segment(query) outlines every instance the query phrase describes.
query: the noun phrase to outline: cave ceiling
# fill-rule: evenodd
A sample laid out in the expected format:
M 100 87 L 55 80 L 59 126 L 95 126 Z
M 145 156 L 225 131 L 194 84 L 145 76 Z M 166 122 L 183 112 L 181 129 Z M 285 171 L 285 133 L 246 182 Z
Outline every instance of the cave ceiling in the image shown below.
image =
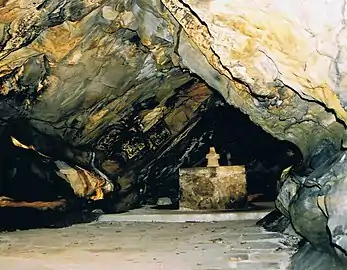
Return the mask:
M 193 72 L 210 86 L 220 92 L 227 102 L 240 109 L 265 130 L 277 138 L 289 140 L 297 144 L 304 154 L 323 137 L 330 137 L 337 141 L 341 138 L 346 117 L 343 89 L 344 79 L 343 64 L 344 50 L 340 44 L 346 34 L 341 22 L 342 2 L 329 9 L 339 15 L 332 19 L 328 14 L 325 18 L 307 14 L 309 4 L 301 5 L 296 0 L 284 8 L 279 1 L 253 1 L 257 8 L 246 7 L 239 1 L 183 1 L 175 0 L 153 1 L 78 1 L 5 1 L 0 10 L 1 25 L 0 30 L 0 70 L 3 119 L 25 117 L 34 126 L 46 134 L 57 136 L 74 145 L 89 144 L 126 115 L 130 115 L 134 109 L 128 105 L 150 98 L 155 99 L 158 104 L 150 108 L 157 117 L 140 115 L 145 120 L 152 117 L 151 125 L 164 113 L 162 103 L 173 90 L 189 81 Z M 316 130 L 321 136 L 312 139 L 308 134 Z M 337 24 L 336 30 L 328 31 Z M 325 8 L 323 2 L 318 8 Z
M 26 208 L 44 210 L 78 208 L 79 202 L 84 210 L 92 202 L 107 212 L 122 212 L 146 203 L 154 203 L 160 197 L 178 198 L 178 170 L 182 167 L 204 166 L 205 156 L 212 144 L 220 154 L 222 165 L 228 165 L 225 157 L 229 154 L 236 165 L 246 165 L 248 191 L 254 193 L 272 190 L 280 218 L 275 223 L 300 235 L 316 250 L 344 260 L 346 253 L 346 174 L 346 152 L 341 147 L 346 149 L 345 129 L 347 121 L 346 8 L 345 1 L 305 0 L 254 0 L 250 1 L 232 0 L 36 0 L 0 0 L 0 212 L 9 216 L 8 208 Z M 33 212 L 16 214 L 14 219 L 33 217 Z
M 0 113 L 4 142 L 15 139 L 23 149 L 34 152 L 55 167 L 56 174 L 68 181 L 80 196 L 100 196 L 100 190 L 123 189 L 135 181 L 134 168 L 145 169 L 151 164 L 146 158 L 162 156 L 182 141 L 194 127 L 206 110 L 216 103 L 215 91 L 221 95 L 221 100 L 239 109 L 264 130 L 276 138 L 294 143 L 306 157 L 324 138 L 339 146 L 347 117 L 344 107 L 344 52 L 342 44 L 345 33 L 341 17 L 342 1 L 336 1 L 332 9 L 340 16 L 307 16 L 310 4 L 299 5 L 299 1 L 292 1 L 285 10 L 279 1 L 254 1 L 246 6 L 240 1 L 147 0 L 129 1 L 110 0 L 82 1 L 16 1 L 0 1 Z M 92 194 L 86 189 L 81 193 L 77 186 L 83 170 L 95 171 L 87 181 L 99 195 Z M 119 183 L 111 188 L 108 182 Z M 323 0 L 317 7 L 324 9 Z M 329 31 L 337 25 L 336 31 Z

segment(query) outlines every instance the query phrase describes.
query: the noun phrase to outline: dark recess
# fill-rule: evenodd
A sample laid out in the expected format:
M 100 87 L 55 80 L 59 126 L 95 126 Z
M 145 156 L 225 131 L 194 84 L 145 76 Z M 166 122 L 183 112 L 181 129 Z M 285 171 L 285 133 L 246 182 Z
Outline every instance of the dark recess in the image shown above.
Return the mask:
M 125 163 L 122 172 L 131 171 L 135 176 L 136 182 L 127 189 L 117 191 L 116 200 L 107 200 L 101 204 L 91 204 L 83 199 L 76 199 L 67 183 L 58 177 L 44 160 L 34 152 L 14 147 L 10 141 L 10 135 L 16 136 L 24 143 L 29 144 L 35 140 L 41 144 L 42 151 L 59 159 L 64 157 L 64 149 L 71 147 L 59 139 L 44 135 L 38 135 L 24 119 L 18 123 L 9 124 L 3 129 L 1 140 L 2 153 L 0 162 L 2 169 L 0 175 L 0 195 L 26 201 L 67 199 L 70 203 L 69 208 L 70 218 L 80 216 L 83 221 L 95 207 L 102 207 L 112 212 L 121 212 L 133 207 L 137 207 L 141 204 L 154 204 L 159 197 L 170 197 L 174 203 L 177 203 L 179 191 L 178 182 L 178 168 L 185 167 L 206 166 L 205 158 L 210 146 L 214 146 L 221 156 L 220 165 L 245 165 L 247 173 L 247 182 L 249 194 L 263 194 L 259 199 L 265 201 L 271 201 L 275 199 L 277 193 L 276 186 L 283 169 L 300 161 L 301 157 L 300 151 L 292 143 L 277 140 L 252 122 L 245 114 L 224 102 L 223 98 L 215 91 L 199 115 L 190 121 L 197 123 L 182 140 L 163 155 L 158 157 L 163 150 L 159 148 L 153 152 L 149 152 L 138 160 Z M 26 210 L 20 215 L 21 209 L 11 211 L 2 209 L 8 221 L 12 220 L 16 224 L 26 223 L 19 227 L 23 228 L 49 225 L 65 218 L 63 212 L 54 215 L 54 210 L 46 215 Z M 121 137 L 119 142 L 128 137 L 141 139 L 142 133 L 133 128 L 136 118 L 136 111 L 156 107 L 156 102 L 152 97 L 132 105 L 135 110 L 135 115 L 129 118 L 129 122 L 119 123 L 119 131 L 116 135 Z M 116 160 L 121 147 L 116 142 L 107 149 Z M 90 148 L 81 149 L 82 153 L 95 151 L 91 145 Z M 123 205 L 122 207 L 106 206 L 113 203 Z M 13 170 L 16 170 L 16 176 L 12 178 Z M 164 144 L 170 146 L 171 142 L 169 141 Z M 51 152 L 45 152 L 51 147 Z M 112 179 L 118 179 L 116 174 Z M 167 101 L 174 102 L 173 98 Z M 4 227 L 12 227 L 8 224 Z M 35 218 L 31 219 L 32 214 Z
M 239 110 L 225 103 L 219 94 L 215 93 L 211 101 L 211 105 L 209 109 L 202 113 L 201 119 L 195 127 L 190 131 L 188 136 L 176 147 L 166 155 L 157 161 L 147 173 L 148 179 L 148 188 L 147 199 L 149 203 L 154 203 L 158 197 L 171 197 L 174 201 L 178 190 L 178 170 L 175 170 L 175 164 L 183 164 L 179 167 L 187 167 L 206 166 L 206 161 L 205 157 L 209 150 L 209 146 L 214 146 L 221 157 L 220 162 L 220 166 L 237 165 L 246 165 L 248 192 L 251 194 L 263 194 L 260 199 L 264 201 L 272 201 L 276 198 L 277 192 L 276 188 L 278 180 L 283 170 L 288 167 L 301 161 L 302 156 L 300 150 L 293 144 L 287 141 L 281 141 L 273 137 L 251 121 L 248 116 L 244 114 Z M 195 140 L 200 142 L 186 155 L 186 152 Z M 169 167 L 174 168 L 171 170 L 162 170 Z M 228 162 L 228 154 L 231 156 Z

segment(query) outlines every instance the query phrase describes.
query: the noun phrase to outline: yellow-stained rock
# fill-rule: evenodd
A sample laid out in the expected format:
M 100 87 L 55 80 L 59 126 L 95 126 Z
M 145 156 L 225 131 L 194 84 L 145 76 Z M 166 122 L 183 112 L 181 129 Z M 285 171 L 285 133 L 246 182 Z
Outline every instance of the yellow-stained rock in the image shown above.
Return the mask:
M 217 0 L 211 1 L 183 0 L 164 0 L 163 3 L 180 24 L 211 65 L 221 73 L 231 79 L 236 78 L 242 82 L 246 83 L 250 91 L 260 95 L 271 95 L 271 83 L 277 80 L 290 87 L 300 94 L 304 98 L 314 100 L 324 103 L 328 108 L 333 109 L 340 119 L 347 123 L 347 113 L 340 103 L 341 99 L 345 102 L 344 86 L 345 78 L 340 69 L 345 67 L 341 56 L 346 54 L 342 48 L 347 33 L 344 29 L 343 24 L 345 16 L 343 12 L 344 1 L 337 1 L 333 4 L 322 1 L 308 1 L 303 5 L 299 0 L 283 5 L 281 0 L 254 0 L 246 3 L 240 0 L 236 1 Z M 312 14 L 312 5 L 326 14 L 336 9 L 336 16 L 341 19 L 327 16 L 319 17 L 320 12 Z M 336 68 L 330 67 L 336 63 Z

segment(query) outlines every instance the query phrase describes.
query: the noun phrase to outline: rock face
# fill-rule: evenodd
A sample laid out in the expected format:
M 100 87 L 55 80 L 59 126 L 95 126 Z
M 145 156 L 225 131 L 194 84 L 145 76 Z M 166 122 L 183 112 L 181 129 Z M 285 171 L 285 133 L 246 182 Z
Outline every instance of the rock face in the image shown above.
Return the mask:
M 294 170 L 291 174 L 286 176 L 278 197 L 276 201 L 279 210 L 290 219 L 295 231 L 305 238 L 313 246 L 316 251 L 321 252 L 311 256 L 319 257 L 321 253 L 327 253 L 331 256 L 330 260 L 340 263 L 346 263 L 345 253 L 347 249 L 345 236 L 346 234 L 345 207 L 346 199 L 345 191 L 346 168 L 346 151 L 338 151 L 323 163 L 317 164 L 317 167 L 312 172 L 308 172 L 303 176 L 297 175 Z M 307 247 L 302 249 L 302 254 L 306 253 Z M 316 269 L 324 269 L 323 265 L 321 268 Z
M 126 105 L 139 99 L 150 99 L 157 90 L 162 99 L 166 88 L 175 89 L 189 80 L 189 75 L 175 67 L 182 66 L 197 74 L 224 96 L 226 100 L 249 115 L 253 121 L 275 136 L 296 143 L 305 155 L 325 136 L 336 142 L 340 140 L 343 127 L 340 123 L 347 120 L 344 104 L 344 52 L 342 44 L 346 33 L 343 26 L 344 18 L 343 0 L 327 7 L 325 1 L 313 4 L 321 10 L 327 10 L 325 17 L 311 12 L 311 2 L 293 1 L 285 6 L 279 1 L 254 1 L 246 5 L 240 1 L 181 1 L 177 0 L 153 1 L 79 1 L 41 1 L 33 3 L 24 1 L 5 1 L 0 10 L 2 35 L 1 40 L 1 92 L 3 97 L 17 96 L 15 100 L 3 104 L 7 117 L 17 115 L 16 107 L 43 133 L 60 137 L 74 145 L 89 144 L 116 121 L 122 119 L 121 111 L 126 109 Z M 163 108 L 155 106 L 152 114 L 144 118 L 144 131 L 148 130 L 163 113 Z M 316 130 L 317 136 L 312 137 L 307 134 Z
M 335 257 L 346 251 L 344 207 L 337 207 L 337 201 L 344 205 L 345 176 L 344 159 L 345 152 L 339 152 L 347 121 L 346 104 L 346 45 L 347 31 L 345 26 L 346 12 L 344 1 L 296 0 L 285 3 L 279 0 L 230 1 L 220 0 L 203 1 L 191 0 L 135 0 L 131 1 L 111 0 L 53 0 L 25 1 L 9 0 L 0 2 L 0 148 L 8 150 L 0 152 L 0 194 L 23 201 L 51 201 L 78 196 L 94 199 L 112 199 L 116 208 L 111 211 L 122 211 L 139 203 L 143 194 L 151 194 L 155 202 L 158 197 L 171 197 L 166 194 L 159 194 L 160 185 L 148 185 L 160 179 L 166 183 L 166 189 L 178 189 L 171 180 L 182 164 L 201 165 L 199 157 L 209 146 L 207 142 L 213 137 L 214 125 L 203 131 L 198 127 L 203 114 L 211 111 L 224 102 L 237 107 L 272 136 L 294 143 L 302 153 L 303 163 L 290 172 L 290 182 L 284 181 L 277 201 L 280 210 L 291 219 L 295 229 L 321 251 L 325 246 Z M 323 230 L 327 225 L 331 233 L 331 240 Z M 50 192 L 38 192 L 43 185 Z M 198 136 L 193 135 L 193 130 L 201 130 Z M 22 145 L 13 145 L 13 137 Z M 32 193 L 26 192 L 30 186 Z
M 259 0 L 245 3 L 241 1 L 225 1 L 163 0 L 164 4 L 183 29 L 180 33 L 178 51 L 183 63 L 191 70 L 197 73 L 207 82 L 222 93 L 228 102 L 240 108 L 249 115 L 254 122 L 258 123 L 267 131 L 278 137 L 295 142 L 300 147 L 304 154 L 323 137 L 328 136 L 338 137 L 342 127 L 336 124 L 336 117 L 346 123 L 346 114 L 344 107 L 344 54 L 343 40 L 347 37 L 347 33 L 344 28 L 344 1 L 338 1 L 333 4 L 324 2 L 292 1 L 287 4 L 274 0 L 267 1 Z M 307 133 L 323 127 L 328 132 L 321 137 L 311 138 Z M 312 5 L 325 14 L 312 12 Z M 199 63 L 191 60 L 196 58 L 200 54 Z M 315 101 L 310 104 L 305 101 Z M 293 109 L 288 110 L 294 103 Z M 296 138 L 300 138 L 300 143 Z
M 83 178 L 75 177 L 73 188 L 76 195 L 99 198 L 120 190 L 124 190 L 124 196 L 133 201 L 139 192 L 145 189 L 142 185 L 148 177 L 158 167 L 153 160 L 159 158 L 166 159 L 166 165 L 174 164 L 172 168 L 152 177 L 163 177 L 167 171 L 176 171 L 186 158 L 189 151 L 200 147 L 199 140 L 194 142 L 184 141 L 199 120 L 199 113 L 211 107 L 211 88 L 193 77 L 183 66 L 185 61 L 178 51 L 189 53 L 190 48 L 184 41 L 184 32 L 170 13 L 160 2 L 140 1 L 40 1 L 35 3 L 28 1 L 5 1 L 0 8 L 0 50 L 0 88 L 1 100 L 0 104 L 2 148 L 12 149 L 10 136 L 44 156 L 52 157 L 55 171 L 67 168 L 79 168 L 107 180 L 116 183 L 112 188 L 105 188 L 102 195 L 94 183 L 92 189 L 86 190 Z M 6 171 L 2 177 L 14 183 L 24 184 L 21 175 L 17 171 L 20 166 L 27 164 L 28 170 L 22 174 L 35 178 L 44 178 L 50 182 L 56 182 L 56 177 L 46 172 L 53 169 L 37 159 L 39 169 L 31 169 L 30 161 L 21 154 L 14 159 L 11 152 L 1 154 L 1 159 L 6 160 Z M 188 150 L 179 150 L 181 156 L 176 162 L 168 158 L 170 151 L 179 145 L 188 145 Z M 25 195 L 6 185 L 4 189 L 16 197 L 26 200 Z M 58 173 L 61 178 L 71 184 L 66 174 Z M 194 63 L 199 65 L 201 57 L 197 53 Z M 217 75 L 212 67 L 206 67 L 213 74 Z M 206 132 L 201 135 L 209 138 L 210 133 Z

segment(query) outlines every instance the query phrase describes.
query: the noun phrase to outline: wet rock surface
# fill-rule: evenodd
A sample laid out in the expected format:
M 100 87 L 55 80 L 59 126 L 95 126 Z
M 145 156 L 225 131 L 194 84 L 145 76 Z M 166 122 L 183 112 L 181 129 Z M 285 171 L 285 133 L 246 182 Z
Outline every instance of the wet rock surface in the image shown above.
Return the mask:
M 306 176 L 298 175 L 295 174 L 295 169 L 289 174 L 282 175 L 285 181 L 278 196 L 277 201 L 278 209 L 283 213 L 273 213 L 264 218 L 259 224 L 270 230 L 276 231 L 284 231 L 285 227 L 292 226 L 296 233 L 302 236 L 308 243 L 300 248 L 298 252 L 293 258 L 293 269 L 305 269 L 305 267 L 312 267 L 311 269 L 346 269 L 346 252 L 345 237 L 346 233 L 345 224 L 345 195 L 344 188 L 347 170 L 346 159 L 346 151 L 344 150 L 331 155 L 323 162 L 319 162 L 314 170 L 308 170 Z M 280 220 L 287 220 L 291 222 L 286 224 Z M 295 188 L 288 189 L 289 185 L 294 185 Z M 287 180 L 290 184 L 286 185 Z M 306 262 L 301 265 L 300 262 Z
M 311 245 L 308 243 L 301 247 L 291 259 L 290 269 L 296 270 L 313 269 L 321 270 L 326 269 L 332 269 L 341 270 L 346 269 L 345 263 L 339 259 L 327 253 L 318 251 Z

